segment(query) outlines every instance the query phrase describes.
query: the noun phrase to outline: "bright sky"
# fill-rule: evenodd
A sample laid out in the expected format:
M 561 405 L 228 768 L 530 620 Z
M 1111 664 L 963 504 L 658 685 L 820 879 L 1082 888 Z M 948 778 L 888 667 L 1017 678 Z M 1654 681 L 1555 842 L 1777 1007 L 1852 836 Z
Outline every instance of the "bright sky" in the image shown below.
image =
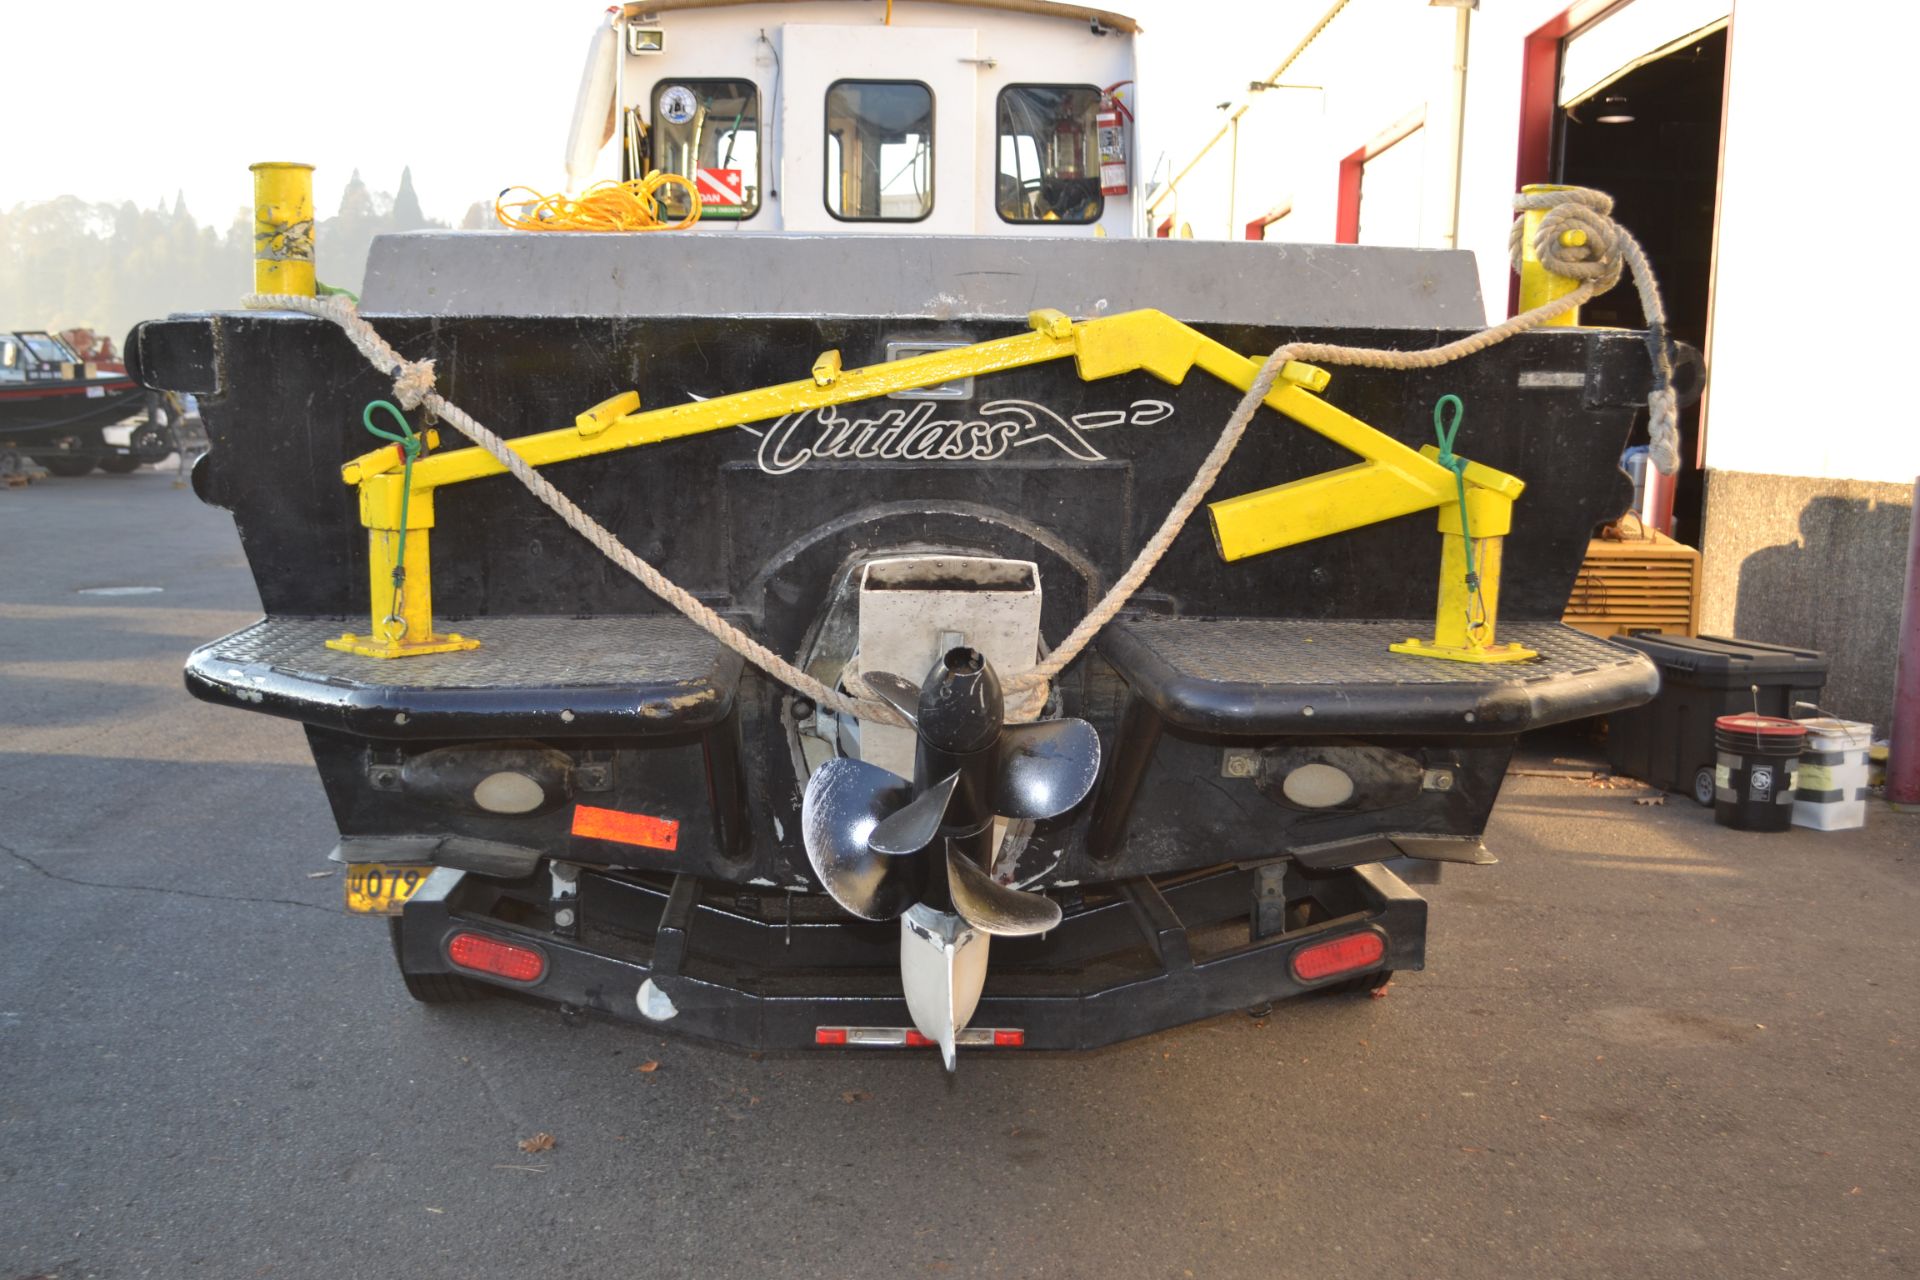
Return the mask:
M 0 116 L 16 123 L 15 142 L 0 170 L 0 208 L 70 194 L 92 201 L 133 200 L 147 206 L 180 190 L 199 221 L 222 227 L 252 198 L 248 164 L 268 158 L 315 163 L 316 205 L 331 214 L 354 166 L 375 190 L 392 191 L 409 163 L 425 213 L 455 223 L 470 204 L 510 185 L 558 186 L 569 119 L 589 39 L 605 8 L 604 0 L 340 0 L 275 9 L 237 0 L 156 0 L 139 8 L 137 21 L 113 20 L 96 6 L 65 3 L 8 4 L 5 75 L 0 77 Z M 1150 164 L 1165 149 L 1179 165 L 1217 125 L 1215 105 L 1269 72 L 1322 10 L 1325 0 L 1103 0 L 1141 19 L 1144 96 L 1139 163 Z

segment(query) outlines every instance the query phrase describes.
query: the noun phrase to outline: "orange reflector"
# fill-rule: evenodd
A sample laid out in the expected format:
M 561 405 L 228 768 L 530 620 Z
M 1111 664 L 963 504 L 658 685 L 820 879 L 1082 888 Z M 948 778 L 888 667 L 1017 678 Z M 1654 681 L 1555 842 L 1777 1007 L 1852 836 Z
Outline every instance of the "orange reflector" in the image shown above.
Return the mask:
M 464 932 L 455 935 L 448 943 L 447 957 L 457 967 L 514 981 L 532 983 L 543 976 L 547 964 L 541 951 L 504 942 L 475 933 Z
M 1292 968 L 1297 979 L 1310 982 L 1371 967 L 1384 958 L 1385 940 L 1379 933 L 1368 930 L 1318 942 L 1297 951 L 1292 958 Z
M 571 827 L 572 835 L 667 851 L 676 850 L 680 823 L 675 820 L 581 804 L 576 806 Z

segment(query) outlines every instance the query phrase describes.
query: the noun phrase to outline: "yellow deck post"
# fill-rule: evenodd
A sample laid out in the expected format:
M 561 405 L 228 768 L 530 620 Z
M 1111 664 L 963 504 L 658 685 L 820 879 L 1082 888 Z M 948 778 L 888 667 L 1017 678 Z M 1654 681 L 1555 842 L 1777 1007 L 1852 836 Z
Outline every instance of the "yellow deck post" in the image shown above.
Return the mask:
M 295 162 L 261 162 L 250 167 L 254 177 L 254 291 L 259 293 L 313 296 L 317 293 L 314 260 L 314 214 L 312 194 L 312 165 Z
M 1513 502 L 1524 487 L 1518 480 L 1473 463 L 1466 464 L 1466 520 L 1457 501 L 1438 508 L 1438 527 L 1443 539 L 1434 639 L 1427 642 L 1414 637 L 1389 647 L 1393 652 L 1474 663 L 1524 662 L 1538 654 L 1516 643 L 1497 643 L 1497 625 L 1504 538 L 1510 532 Z M 1476 585 L 1468 586 L 1468 533 L 1470 529 Z
M 432 619 L 430 540 L 434 517 L 432 492 L 416 490 L 406 499 L 403 530 L 401 476 L 390 473 L 371 477 L 360 486 L 360 506 L 369 541 L 370 628 L 365 636 L 348 632 L 325 642 L 328 648 L 374 658 L 392 658 L 475 649 L 480 641 L 453 633 L 435 634 Z M 396 584 L 395 567 L 404 570 Z
M 1520 311 L 1524 312 L 1558 299 L 1580 287 L 1580 281 L 1556 274 L 1543 265 L 1535 251 L 1534 241 L 1547 209 L 1527 209 L 1523 214 L 1518 302 Z M 1574 189 L 1559 184 L 1530 184 L 1522 187 L 1522 193 L 1527 195 Z M 1550 326 L 1576 327 L 1579 323 L 1578 308 L 1544 323 Z M 1569 248 L 1586 244 L 1586 233 L 1577 229 L 1562 233 L 1561 242 Z

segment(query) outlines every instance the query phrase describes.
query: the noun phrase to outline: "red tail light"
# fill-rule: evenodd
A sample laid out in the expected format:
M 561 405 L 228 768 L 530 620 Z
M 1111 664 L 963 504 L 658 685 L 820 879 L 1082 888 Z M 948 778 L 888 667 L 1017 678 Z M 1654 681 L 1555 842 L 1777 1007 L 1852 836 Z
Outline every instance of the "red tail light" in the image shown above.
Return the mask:
M 536 981 L 544 975 L 546 963 L 543 953 L 534 949 L 505 942 L 476 933 L 461 932 L 450 939 L 447 950 L 449 960 L 457 967 L 518 982 L 529 983 Z
M 847 1029 L 843 1027 L 823 1027 L 816 1027 L 815 1039 L 816 1045 L 844 1045 L 848 1043 Z
M 1385 940 L 1379 933 L 1367 930 L 1317 942 L 1296 952 L 1292 959 L 1292 967 L 1297 980 L 1309 982 L 1367 969 L 1376 965 L 1385 955 Z

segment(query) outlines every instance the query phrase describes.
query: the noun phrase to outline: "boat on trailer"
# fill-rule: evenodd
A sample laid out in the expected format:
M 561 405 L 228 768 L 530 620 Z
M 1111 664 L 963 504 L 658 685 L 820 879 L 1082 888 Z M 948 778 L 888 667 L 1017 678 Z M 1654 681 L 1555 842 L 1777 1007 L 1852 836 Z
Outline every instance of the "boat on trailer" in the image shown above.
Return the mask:
M 81 476 L 97 466 L 112 472 L 130 472 L 143 462 L 159 460 L 172 451 L 171 438 L 155 407 L 158 402 L 114 361 L 103 364 L 81 357 L 63 337 L 40 330 L 0 330 L 0 452 L 23 452 L 58 476 Z M 109 443 L 103 431 L 137 417 L 146 419 L 128 433 L 124 443 Z
M 358 316 L 607 532 L 686 594 L 652 592 L 448 424 L 375 416 L 394 386 L 326 315 L 291 303 L 146 322 L 128 340 L 129 365 L 147 386 L 197 395 L 212 447 L 192 472 L 197 494 L 234 515 L 266 616 L 193 652 L 185 680 L 196 698 L 302 722 L 335 817 L 350 909 L 387 917 L 406 986 L 425 1001 L 507 990 L 744 1047 L 956 1047 L 1086 1048 L 1312 991 L 1369 989 L 1425 963 L 1426 903 L 1408 883 L 1450 863 L 1491 862 L 1480 840 L 1521 732 L 1644 702 L 1657 685 L 1646 657 L 1559 623 L 1592 529 L 1627 508 L 1631 485 L 1617 463 L 1652 386 L 1645 333 L 1542 327 L 1435 370 L 1285 365 L 1196 513 L 1083 648 L 1074 630 L 1140 559 L 1274 348 L 1298 340 L 1420 351 L 1478 331 L 1484 315 L 1470 254 L 1422 249 L 1144 239 L 1129 158 L 1135 24 L 1108 12 L 1019 0 L 727 4 L 660 0 L 616 10 L 594 40 L 567 159 L 574 184 L 674 171 L 701 195 L 694 229 L 656 233 L 410 232 L 375 241 Z M 264 292 L 311 292 L 311 265 L 266 234 Z M 262 225 L 299 222 L 298 171 L 292 195 L 263 202 Z M 744 634 L 798 669 L 782 679 L 742 655 Z M 1457 434 L 1433 440 L 1438 405 Z

